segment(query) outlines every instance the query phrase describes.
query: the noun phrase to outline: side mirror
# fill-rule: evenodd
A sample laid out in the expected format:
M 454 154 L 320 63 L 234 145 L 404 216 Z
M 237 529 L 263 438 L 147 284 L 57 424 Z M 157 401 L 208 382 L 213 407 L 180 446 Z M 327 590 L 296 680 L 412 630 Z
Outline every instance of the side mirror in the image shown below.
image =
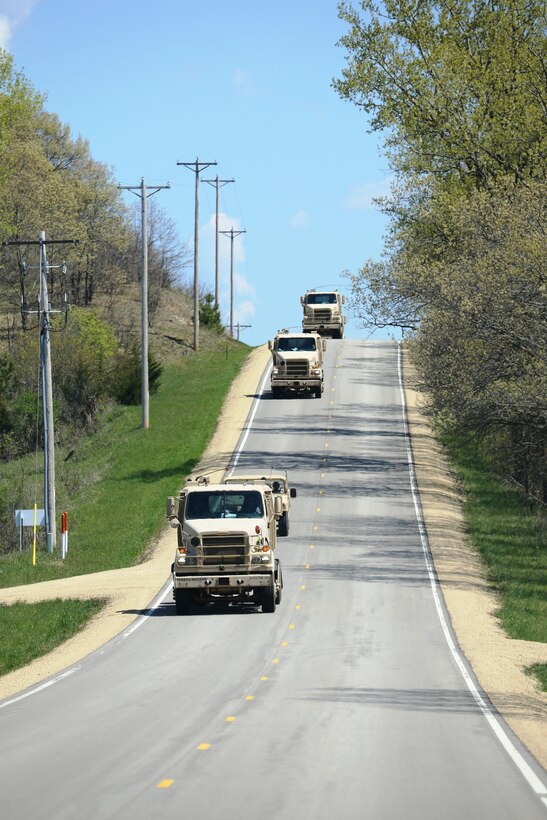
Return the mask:
M 325 351 L 326 351 L 327 344 L 326 343 L 326 339 L 322 339 L 322 350 Z
M 345 295 L 342 295 L 342 304 L 345 304 L 346 303 L 346 299 Z
M 276 495 L 274 498 L 274 513 L 276 517 L 280 517 L 283 513 L 283 503 L 282 499 L 280 495 Z
M 301 295 L 300 300 L 301 305 L 304 305 L 304 297 L 302 296 Z
M 271 351 L 273 349 L 273 345 L 271 340 L 269 340 L 268 343 L 268 349 Z
M 290 497 L 293 498 L 297 497 L 297 492 L 296 488 L 292 487 L 290 489 Z
M 175 511 L 175 502 L 173 497 L 168 497 L 166 505 L 166 515 L 169 521 L 170 525 L 174 528 L 178 526 L 180 522 L 179 521 Z

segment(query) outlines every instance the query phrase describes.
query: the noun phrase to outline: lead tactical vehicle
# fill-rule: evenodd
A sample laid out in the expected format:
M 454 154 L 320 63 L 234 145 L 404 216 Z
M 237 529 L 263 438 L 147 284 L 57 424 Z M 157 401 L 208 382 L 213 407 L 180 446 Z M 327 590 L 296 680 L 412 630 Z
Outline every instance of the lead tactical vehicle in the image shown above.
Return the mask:
M 272 353 L 273 361 L 271 376 L 271 391 L 274 396 L 279 396 L 285 393 L 294 392 L 310 392 L 313 396 L 320 398 L 323 391 L 323 353 L 326 348 L 326 343 L 317 333 L 300 333 L 282 329 L 276 335 L 273 340 L 268 342 L 268 347 Z
M 263 612 L 274 612 L 281 600 L 283 583 L 280 562 L 274 557 L 277 541 L 277 522 L 283 513 L 283 502 L 266 482 L 257 482 L 252 485 L 237 483 L 228 485 L 223 483 L 211 484 L 207 475 L 188 480 L 176 499 L 172 497 L 167 498 L 167 516 L 172 527 L 177 527 L 177 549 L 172 567 L 173 591 L 177 614 L 186 614 L 193 603 L 204 603 L 216 601 L 254 603 L 261 606 Z
M 278 536 L 288 536 L 289 532 L 289 512 L 291 504 L 291 499 L 297 496 L 296 488 L 289 486 L 287 475 L 286 471 L 271 471 L 261 474 L 234 474 L 223 479 L 223 483 L 232 484 L 236 483 L 251 484 L 260 483 L 258 484 L 266 483 L 271 487 L 274 498 L 278 496 L 282 499 L 282 508 L 283 512 L 281 516 L 278 520 L 277 529 Z
M 337 290 L 320 292 L 313 289 L 306 292 L 300 299 L 303 309 L 303 332 L 316 332 L 322 335 L 329 336 L 334 339 L 343 339 L 345 320 L 342 311 L 342 306 L 345 302 L 345 296 L 341 295 Z

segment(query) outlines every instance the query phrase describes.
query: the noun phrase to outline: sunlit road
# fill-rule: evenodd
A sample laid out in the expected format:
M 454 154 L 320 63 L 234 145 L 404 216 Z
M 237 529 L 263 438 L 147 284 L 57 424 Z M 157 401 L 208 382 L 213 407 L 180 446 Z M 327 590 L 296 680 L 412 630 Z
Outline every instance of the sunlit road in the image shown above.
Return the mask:
M 399 818 L 493 818 L 545 818 L 545 806 L 498 737 L 465 682 L 443 633 L 425 560 L 410 485 L 395 344 L 345 341 L 328 341 L 325 393 L 321 399 L 300 397 L 273 400 L 265 391 L 236 470 L 284 468 L 298 492 L 291 511 L 290 536 L 279 540 L 285 585 L 283 600 L 275 614 L 264 614 L 251 607 L 197 610 L 189 617 L 177 617 L 169 595 L 137 631 L 86 659 L 79 669 L 50 687 L 0 709 L 0 817 L 10 820 L 78 820 L 177 818 L 324 820 Z M 536 777 L 540 772 L 520 748 Z

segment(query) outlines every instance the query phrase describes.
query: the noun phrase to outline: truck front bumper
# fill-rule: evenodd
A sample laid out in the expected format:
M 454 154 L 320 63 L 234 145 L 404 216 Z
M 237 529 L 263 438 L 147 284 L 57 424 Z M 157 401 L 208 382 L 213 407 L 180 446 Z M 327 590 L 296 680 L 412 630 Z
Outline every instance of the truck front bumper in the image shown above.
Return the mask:
M 173 589 L 206 589 L 216 593 L 223 592 L 229 592 L 234 593 L 242 590 L 260 587 L 266 587 L 270 586 L 272 582 L 273 570 L 269 573 L 238 574 L 208 575 L 181 575 L 173 574 Z
M 294 379 L 276 378 L 271 380 L 271 388 L 275 387 L 284 390 L 303 391 L 307 390 L 320 389 L 323 381 L 318 376 L 313 378 L 301 379 Z

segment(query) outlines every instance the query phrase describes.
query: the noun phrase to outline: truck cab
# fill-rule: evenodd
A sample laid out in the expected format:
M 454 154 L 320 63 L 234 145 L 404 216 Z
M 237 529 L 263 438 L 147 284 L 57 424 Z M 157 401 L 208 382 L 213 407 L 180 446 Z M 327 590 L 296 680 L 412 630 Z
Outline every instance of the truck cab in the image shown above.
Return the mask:
M 281 599 L 282 577 L 279 562 L 274 555 L 277 543 L 277 523 L 283 512 L 281 498 L 275 498 L 270 486 L 263 482 L 252 484 L 211 484 L 206 477 L 189 478 L 176 498 L 167 498 L 167 516 L 171 526 L 177 529 L 177 546 L 172 566 L 173 592 L 177 614 L 186 614 L 193 603 L 205 603 L 217 601 L 254 603 L 261 606 L 263 612 L 273 612 Z
M 274 397 L 289 393 L 310 393 L 315 397 L 320 398 L 324 389 L 323 354 L 326 347 L 325 341 L 316 333 L 292 332 L 287 329 L 281 329 L 272 340 L 267 343 L 272 355 L 273 363 L 271 375 L 271 390 Z
M 344 334 L 345 318 L 342 311 L 342 307 L 345 303 L 345 297 L 336 290 L 330 291 L 318 291 L 312 288 L 300 300 L 303 307 L 303 332 L 315 332 L 336 339 L 342 339 Z

